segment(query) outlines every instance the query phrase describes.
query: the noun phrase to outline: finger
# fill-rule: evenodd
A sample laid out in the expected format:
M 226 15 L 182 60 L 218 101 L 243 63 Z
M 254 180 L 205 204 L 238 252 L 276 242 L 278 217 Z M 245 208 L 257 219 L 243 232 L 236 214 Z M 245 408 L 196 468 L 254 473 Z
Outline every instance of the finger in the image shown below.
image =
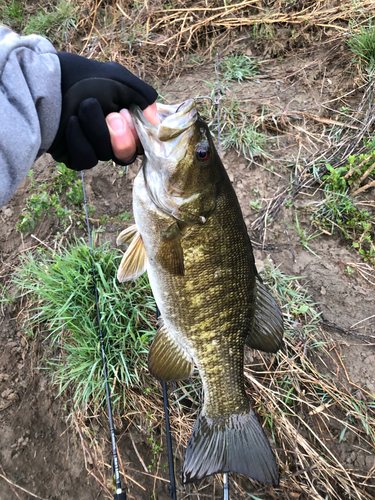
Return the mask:
M 113 150 L 116 157 L 126 163 L 130 161 L 134 156 L 136 152 L 136 144 L 135 139 L 129 127 L 125 118 L 120 113 L 110 113 L 106 118 L 106 120 L 109 130 Z
M 124 117 L 131 132 L 132 133 L 135 140 L 136 146 L 139 153 L 143 153 L 143 148 L 140 141 L 136 130 L 135 125 L 130 113 L 127 109 L 123 109 L 120 111 L 120 115 Z
M 107 161 L 111 159 L 113 155 L 111 144 L 109 131 L 106 123 L 104 114 L 99 102 L 95 99 L 91 98 L 83 101 L 79 106 L 77 115 L 83 131 L 91 145 L 94 148 L 97 158 L 103 161 Z
M 79 122 L 77 116 L 71 116 L 67 124 L 66 131 L 66 140 L 71 159 L 66 164 L 68 167 L 78 171 L 92 168 L 98 163 L 98 159 L 94 150 L 83 131 Z
M 147 120 L 152 124 L 156 126 L 160 124 L 160 120 L 157 114 L 157 106 L 155 101 L 154 103 L 147 107 L 143 112 L 144 115 Z

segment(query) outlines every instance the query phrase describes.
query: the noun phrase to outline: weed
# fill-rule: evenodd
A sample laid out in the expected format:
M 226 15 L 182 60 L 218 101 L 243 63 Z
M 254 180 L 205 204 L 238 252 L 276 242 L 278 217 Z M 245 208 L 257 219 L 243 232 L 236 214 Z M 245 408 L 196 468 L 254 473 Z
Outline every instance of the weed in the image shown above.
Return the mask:
M 5 286 L 0 283 L 0 304 L 3 303 L 9 304 L 14 302 L 14 300 L 8 291 Z
M 257 201 L 250 201 L 250 206 L 253 208 L 251 209 L 258 210 L 262 210 L 263 207 L 260 204 L 259 200 L 255 200 Z
M 162 445 L 161 441 L 155 441 L 152 431 L 152 427 L 148 429 L 150 436 L 148 437 L 148 441 L 150 442 L 152 450 L 153 456 L 151 459 L 151 464 L 148 465 L 148 468 L 151 473 L 152 467 L 157 468 L 158 463 L 160 459 L 160 456 L 163 451 Z
M 349 156 L 347 164 L 343 167 L 335 168 L 328 164 L 326 165 L 327 173 L 321 178 L 325 181 L 324 190 L 324 197 L 310 219 L 324 232 L 332 235 L 338 229 L 350 243 L 352 248 L 359 252 L 365 261 L 375 263 L 374 227 L 375 221 L 369 212 L 357 207 L 353 196 L 359 189 L 360 184 L 367 178 L 375 175 L 375 139 L 364 144 L 368 149 L 367 153 Z
M 59 43 L 63 42 L 64 33 L 69 33 L 74 29 L 76 29 L 76 23 L 78 16 L 78 9 L 73 3 L 65 0 L 60 0 L 57 6 L 53 6 L 53 8 L 49 13 L 42 9 L 34 16 L 30 18 L 24 29 L 24 34 L 30 34 L 34 33 L 42 35 L 48 38 L 52 42 Z
M 348 40 L 348 44 L 351 50 L 356 57 L 362 69 L 366 72 L 370 79 L 373 75 L 375 71 L 375 27 L 370 20 L 369 26 L 365 27 L 361 26 L 359 28 L 359 33 L 353 33 L 352 37 Z
M 264 149 L 268 138 L 266 135 L 258 131 L 258 126 L 254 123 L 252 123 L 246 113 L 240 107 L 240 102 L 234 98 L 221 100 L 220 111 L 221 128 L 220 132 L 222 149 L 225 150 L 231 147 L 235 148 L 237 152 L 251 162 L 255 156 L 268 156 Z M 210 128 L 214 135 L 218 133 L 217 114 L 217 106 L 209 105 L 204 104 L 202 114 L 207 119 Z M 214 102 L 217 91 L 214 85 L 211 86 L 206 82 L 211 89 L 212 102 Z M 225 92 L 226 86 L 221 86 L 221 93 Z
M 72 210 L 76 207 L 80 209 L 83 202 L 83 197 L 82 182 L 77 177 L 77 172 L 67 168 L 64 164 L 57 164 L 57 174 L 52 180 L 52 186 L 45 183 L 40 184 L 34 180 L 33 170 L 30 170 L 28 176 L 30 180 L 30 190 L 34 192 L 26 201 L 26 207 L 22 210 L 22 214 L 16 227 L 18 231 L 25 233 L 34 228 L 37 221 L 41 220 L 45 216 L 50 217 L 52 214 L 59 218 L 63 226 L 65 227 L 74 221 L 80 224 L 83 217 L 81 209 L 77 213 Z M 66 191 L 66 203 L 71 206 L 69 209 L 65 204 L 61 195 Z M 94 209 L 90 206 L 90 214 Z
M 52 341 L 53 348 L 62 352 L 49 362 L 49 366 L 54 372 L 54 382 L 60 386 L 60 394 L 71 384 L 75 403 L 81 409 L 89 404 L 95 410 L 105 402 L 105 390 L 102 372 L 102 364 L 91 265 L 90 249 L 82 240 L 76 240 L 58 253 L 41 250 L 35 255 L 29 254 L 21 259 L 21 265 L 17 270 L 15 281 L 23 289 L 22 296 L 28 296 L 32 301 L 25 327 L 30 329 L 38 324 Z M 148 347 L 154 333 L 153 322 L 155 315 L 155 305 L 147 279 L 142 277 L 132 284 L 121 284 L 117 282 L 116 273 L 122 255 L 116 250 L 110 250 L 108 244 L 99 245 L 94 250 L 93 257 L 97 279 L 102 330 L 108 369 L 108 376 L 114 408 L 123 409 L 126 401 L 126 388 L 139 383 L 139 371 L 145 366 Z
M 12 0 L 12 2 L 8 4 L 4 3 L 4 4 L 0 6 L 0 10 L 3 23 L 7 25 L 13 29 L 20 29 L 24 19 L 24 12 L 22 3 L 17 2 L 16 0 Z
M 241 82 L 247 79 L 251 79 L 258 73 L 259 69 L 259 65 L 256 60 L 257 59 L 241 54 L 236 55 L 232 55 L 228 57 L 221 62 L 221 69 L 224 74 L 224 79 L 228 81 L 235 80 Z
M 300 235 L 301 241 L 302 246 L 312 253 L 314 255 L 319 258 L 320 258 L 310 247 L 309 249 L 308 242 L 324 233 L 320 232 L 320 233 L 315 232 L 311 235 L 307 235 L 306 230 L 306 229 L 303 230 L 300 225 L 298 218 L 297 213 L 295 214 L 296 220 L 296 228 L 287 224 Z

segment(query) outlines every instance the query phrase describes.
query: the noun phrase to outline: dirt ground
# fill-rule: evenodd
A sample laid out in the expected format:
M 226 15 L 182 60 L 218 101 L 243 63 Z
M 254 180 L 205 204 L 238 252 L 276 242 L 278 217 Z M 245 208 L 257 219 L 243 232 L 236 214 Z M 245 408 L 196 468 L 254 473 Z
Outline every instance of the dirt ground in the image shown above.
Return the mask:
M 30 499 L 35 497 L 8 483 L 4 478 L 34 494 L 37 498 L 66 500 L 70 499 L 89 500 L 106 498 L 106 494 L 86 470 L 79 430 L 73 419 L 68 421 L 64 398 L 56 399 L 57 390 L 51 383 L 50 372 L 39 369 L 46 366 L 47 347 L 39 336 L 32 340 L 25 336 L 21 323 L 23 304 L 14 288 L 10 287 L 10 293 L 15 299 L 14 303 L 0 306 L 0 500 Z M 312 240 L 310 247 L 317 256 L 303 247 L 298 233 L 294 230 L 296 209 L 302 226 L 310 233 L 308 203 L 320 195 L 312 190 L 298 196 L 267 231 L 265 242 L 267 250 L 263 251 L 251 226 L 257 215 L 249 203 L 257 199 L 263 205 L 289 182 L 289 172 L 282 162 L 273 160 L 251 165 L 231 149 L 222 154 L 223 160 L 237 194 L 253 241 L 257 265 L 261 266 L 270 260 L 288 275 L 300 276 L 323 313 L 324 320 L 338 327 L 327 330 L 340 348 L 350 381 L 375 394 L 375 352 L 374 348 L 375 318 L 367 319 L 375 314 L 375 289 L 356 273 L 349 275 L 346 270 L 348 262 L 361 262 L 358 255 L 348 250 L 346 241 L 335 236 L 321 236 Z M 328 48 L 322 46 L 319 53 L 298 53 L 292 58 L 271 58 L 263 67 L 265 76 L 258 82 L 249 82 L 234 86 L 243 99 L 245 109 L 255 114 L 262 105 L 276 104 L 281 109 L 302 111 L 319 116 L 336 117 L 320 105 L 355 85 L 344 72 L 348 60 L 341 46 L 335 56 L 326 59 Z M 5 286 L 21 252 L 39 245 L 53 245 L 58 231 L 62 232 L 55 218 L 45 218 L 31 233 L 23 236 L 14 229 L 27 197 L 29 180 L 25 180 L 11 201 L 0 212 L 0 282 Z M 114 216 L 126 210 L 131 212 L 132 183 L 140 163 L 131 166 L 127 175 L 120 176 L 119 171 L 102 165 L 85 174 L 88 203 L 95 207 L 97 216 L 105 215 Z M 153 490 L 159 500 L 170 498 L 166 481 L 156 481 L 144 472 L 129 435 L 119 431 L 118 439 L 123 465 L 128 468 L 128 498 L 149 499 Z M 287 133 L 272 139 L 270 153 L 274 158 L 293 161 L 299 156 L 307 158 L 320 146 L 308 135 L 323 128 L 318 122 L 301 120 L 298 125 L 308 133 L 300 132 L 300 142 Z M 203 80 L 215 81 L 214 66 L 210 69 L 206 65 L 161 86 L 161 92 L 172 102 L 180 102 L 189 97 L 208 94 Z M 375 454 L 344 442 L 339 452 L 343 462 L 348 468 L 369 471 L 375 466 Z M 35 179 L 40 182 L 50 179 L 55 168 L 49 157 L 42 157 L 34 165 Z M 107 423 L 99 419 L 96 425 L 97 439 L 102 442 L 105 461 L 110 464 L 110 449 Z M 149 445 L 146 437 L 132 426 L 132 437 L 137 449 L 148 465 Z M 104 237 L 115 244 L 118 226 L 108 224 Z M 361 94 L 354 92 L 344 102 L 354 107 Z M 368 338 L 370 345 L 343 331 L 353 329 L 364 338 Z M 362 199 L 374 200 L 375 189 L 371 189 Z M 246 51 L 256 51 L 249 40 Z M 167 479 L 169 474 L 165 469 L 158 474 Z

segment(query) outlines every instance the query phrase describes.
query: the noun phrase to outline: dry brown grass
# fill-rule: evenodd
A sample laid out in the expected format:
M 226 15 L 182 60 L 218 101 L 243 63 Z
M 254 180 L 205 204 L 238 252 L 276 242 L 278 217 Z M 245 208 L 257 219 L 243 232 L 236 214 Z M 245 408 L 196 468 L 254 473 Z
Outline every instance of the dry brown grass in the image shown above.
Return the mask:
M 276 488 L 267 487 L 237 474 L 230 474 L 230 485 L 233 497 L 237 499 L 253 498 L 289 500 L 296 499 L 342 500 L 347 499 L 374 500 L 374 470 L 366 471 L 346 464 L 345 459 L 350 450 L 357 449 L 370 456 L 375 447 L 375 397 L 364 388 L 352 383 L 340 354 L 340 342 L 335 341 L 324 331 L 316 305 L 312 303 L 307 291 L 297 278 L 288 278 L 276 269 L 263 270 L 263 276 L 277 293 L 285 321 L 285 346 L 277 355 L 269 355 L 248 351 L 245 364 L 245 383 L 247 392 L 271 442 L 275 452 L 281 477 L 280 486 Z M 220 475 L 206 479 L 195 485 L 182 486 L 178 472 L 183 461 L 188 440 L 201 407 L 201 388 L 199 376 L 195 375 L 191 380 L 170 385 L 170 413 L 177 475 L 178 499 L 222 495 L 222 481 Z M 154 435 L 156 440 L 162 440 L 165 448 L 164 415 L 161 389 L 146 372 L 144 378 L 145 391 L 128 391 L 128 413 L 122 422 L 118 421 L 123 436 L 130 430 L 141 429 L 145 435 Z M 110 465 L 106 462 L 104 450 L 111 444 L 98 441 L 89 431 L 82 416 L 76 415 L 75 420 L 89 464 L 88 469 L 107 490 L 109 485 L 104 482 Z M 150 472 L 139 466 L 137 473 L 150 476 L 156 481 L 165 481 L 167 474 L 161 470 L 160 458 Z M 135 459 L 132 466 L 122 465 L 123 477 L 132 482 L 136 491 L 143 486 L 134 477 L 134 463 L 140 463 Z M 150 464 L 150 454 L 143 458 L 146 464 Z M 358 342 L 368 345 L 359 337 L 352 337 Z
M 348 32 L 348 22 L 361 16 L 371 15 L 375 10 L 373 0 L 363 0 L 356 2 L 349 0 L 338 2 L 330 0 L 285 2 L 281 0 L 269 1 L 254 0 L 234 1 L 202 0 L 197 2 L 182 0 L 146 0 L 135 2 L 124 0 L 79 0 L 81 16 L 77 26 L 82 38 L 72 35 L 68 42 L 69 49 L 91 57 L 122 62 L 135 71 L 138 57 L 142 77 L 151 72 L 154 77 L 163 74 L 170 75 L 181 70 L 178 64 L 182 62 L 186 65 L 190 54 L 198 53 L 210 58 L 215 47 L 228 47 L 255 36 L 266 38 L 268 30 L 272 30 L 272 26 L 288 26 L 297 31 L 321 30 L 326 36 L 333 38 Z

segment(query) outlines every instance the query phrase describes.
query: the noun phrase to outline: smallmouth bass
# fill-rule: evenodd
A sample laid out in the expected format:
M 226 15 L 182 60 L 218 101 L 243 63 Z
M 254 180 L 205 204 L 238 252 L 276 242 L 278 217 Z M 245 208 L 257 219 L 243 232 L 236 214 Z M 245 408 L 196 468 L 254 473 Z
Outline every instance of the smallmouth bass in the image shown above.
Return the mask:
M 276 486 L 279 479 L 275 459 L 268 441 L 244 391 L 244 345 L 268 352 L 276 352 L 281 345 L 283 333 L 283 321 L 280 309 L 257 273 L 251 244 L 236 195 L 223 165 L 217 153 L 206 123 L 199 116 L 193 99 L 176 106 L 158 105 L 159 126 L 148 123 L 139 107 L 130 110 L 145 153 L 142 166 L 134 182 L 133 201 L 135 225 L 121 232 L 116 243 L 129 243 L 118 271 L 118 279 L 125 282 L 134 279 L 147 270 L 152 290 L 161 315 L 158 330 L 150 350 L 148 363 L 151 374 L 161 381 L 188 379 L 196 365 L 202 379 L 204 394 L 203 409 L 197 420 L 188 444 L 183 471 L 183 482 L 192 482 L 211 474 L 233 471 Z

